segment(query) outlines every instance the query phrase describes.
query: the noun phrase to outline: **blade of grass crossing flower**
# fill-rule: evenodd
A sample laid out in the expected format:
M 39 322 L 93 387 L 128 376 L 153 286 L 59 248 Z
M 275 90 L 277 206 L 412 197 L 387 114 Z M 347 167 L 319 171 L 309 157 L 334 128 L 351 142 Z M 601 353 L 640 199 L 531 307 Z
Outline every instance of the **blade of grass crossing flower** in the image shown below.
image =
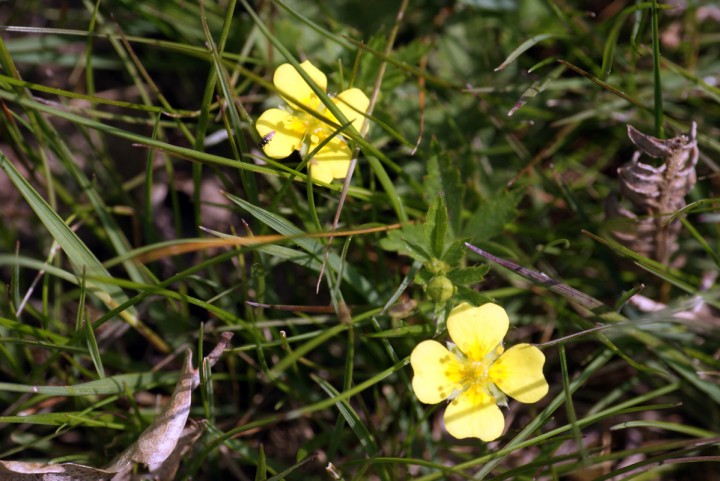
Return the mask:
M 22 176 L 15 168 L 6 156 L 0 151 L 0 167 L 8 176 L 11 181 L 25 199 L 49 232 L 62 248 L 70 260 L 76 273 L 81 273 L 84 268 L 89 280 L 88 286 L 93 294 L 109 307 L 112 308 L 126 301 L 127 297 L 121 288 L 111 283 L 104 282 L 97 279 L 107 279 L 112 277 L 90 250 Z M 169 346 L 138 319 L 134 308 L 130 308 L 120 313 L 122 318 L 146 337 L 157 348 L 163 352 L 170 352 Z
M 245 0 L 240 0 L 246 10 L 261 31 L 273 45 L 294 68 L 341 125 L 348 124 L 348 120 L 340 109 L 332 102 L 327 93 L 323 91 L 305 71 L 291 53 L 273 34 Z M 404 207 L 391 179 L 378 159 L 380 158 L 387 159 L 383 154 L 363 139 L 359 132 L 350 124 L 347 134 L 365 151 L 372 169 L 386 193 L 388 200 L 393 207 L 401 222 L 407 222 L 407 217 Z

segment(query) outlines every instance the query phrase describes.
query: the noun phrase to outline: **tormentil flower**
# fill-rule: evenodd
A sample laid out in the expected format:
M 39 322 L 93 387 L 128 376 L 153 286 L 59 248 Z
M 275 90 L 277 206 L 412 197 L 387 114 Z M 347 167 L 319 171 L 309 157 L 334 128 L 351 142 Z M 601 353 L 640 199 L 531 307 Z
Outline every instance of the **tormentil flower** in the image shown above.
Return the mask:
M 288 157 L 295 149 L 304 153 L 310 152 L 334 133 L 337 129 L 299 107 L 298 103 L 303 105 L 307 110 L 312 111 L 339 125 L 338 120 L 331 114 L 294 67 L 290 64 L 283 64 L 275 71 L 273 82 L 282 98 L 287 102 L 287 109 L 273 108 L 264 112 L 256 122 L 256 127 L 263 139 L 268 139 L 262 147 L 268 157 L 278 159 Z M 333 179 L 347 177 L 352 154 L 344 138 L 340 135 L 336 135 L 312 157 L 309 163 L 309 168 L 313 179 L 330 183 Z M 369 104 L 369 98 L 356 87 L 342 92 L 332 100 L 357 130 L 361 130 Z M 309 61 L 305 61 L 299 65 L 313 80 L 318 86 L 325 90 L 327 86 L 327 77 Z
M 543 375 L 544 355 L 538 348 L 529 344 L 519 344 L 504 350 L 502 342 L 509 326 L 509 320 L 504 308 L 491 303 L 476 307 L 464 303 L 455 307 L 449 315 L 447 326 L 450 337 L 455 344 L 448 343 L 449 350 L 438 342 L 431 340 L 423 341 L 415 347 L 410 358 L 414 373 L 412 384 L 414 391 L 421 402 L 432 404 L 451 399 L 444 415 L 445 426 L 449 434 L 457 438 L 477 437 L 486 442 L 494 440 L 501 436 L 504 430 L 504 418 L 498 404 L 505 406 L 507 402 L 507 395 L 523 403 L 535 403 L 548 393 L 548 385 Z

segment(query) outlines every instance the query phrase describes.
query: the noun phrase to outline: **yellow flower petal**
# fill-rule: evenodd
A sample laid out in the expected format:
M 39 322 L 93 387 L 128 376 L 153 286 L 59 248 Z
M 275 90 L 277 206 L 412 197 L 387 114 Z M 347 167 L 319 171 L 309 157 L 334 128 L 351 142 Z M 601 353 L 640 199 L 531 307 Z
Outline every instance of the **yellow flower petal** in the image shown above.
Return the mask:
M 337 135 L 331 140 L 317 153 L 312 158 L 309 162 L 309 169 L 313 179 L 324 182 L 329 183 L 336 178 L 346 178 L 350 166 L 352 153 L 343 139 Z M 314 150 L 319 144 L 311 144 L 310 151 Z
M 264 137 L 274 131 L 271 139 L 263 146 L 263 150 L 269 157 L 278 159 L 287 157 L 294 151 L 300 149 L 305 132 L 305 128 L 304 124 L 291 114 L 281 109 L 269 109 L 262 114 L 258 119 L 256 123 L 256 128 L 260 135 Z
M 489 368 L 489 376 L 494 384 L 506 394 L 523 403 L 534 403 L 543 398 L 548 392 L 549 388 L 543 374 L 543 367 L 545 360 L 545 356 L 537 347 L 527 344 L 518 344 L 505 351 Z
M 412 383 L 413 389 L 418 399 L 422 402 L 430 404 L 438 403 L 444 400 L 454 392 L 459 390 L 463 387 L 457 383 L 457 373 L 460 368 L 457 358 L 438 342 L 430 340 L 426 340 L 417 345 L 411 353 L 410 360 L 414 373 Z
M 505 425 L 503 414 L 493 398 L 487 393 L 480 389 L 469 389 L 453 400 L 448 406 L 444 415 L 445 427 L 449 434 L 459 439 L 474 437 L 487 442 L 495 440 L 502 435 Z
M 362 91 L 356 88 L 353 88 L 342 92 L 333 101 L 352 124 L 358 132 L 360 132 L 365 119 L 364 115 L 369 107 L 369 99 Z
M 461 351 L 472 361 L 482 361 L 487 355 L 500 346 L 509 326 L 509 319 L 504 309 L 498 305 L 489 303 L 476 308 L 467 303 L 462 303 L 454 308 L 449 315 L 447 326 L 451 338 Z
M 274 74 L 273 82 L 282 98 L 290 105 L 297 109 L 297 104 L 288 98 L 293 97 L 296 101 L 312 110 L 316 110 L 321 102 L 316 95 L 294 67 L 290 64 L 282 64 L 276 70 Z M 327 85 L 327 79 L 324 73 L 318 69 L 307 59 L 299 65 L 304 70 L 323 91 L 326 91 Z

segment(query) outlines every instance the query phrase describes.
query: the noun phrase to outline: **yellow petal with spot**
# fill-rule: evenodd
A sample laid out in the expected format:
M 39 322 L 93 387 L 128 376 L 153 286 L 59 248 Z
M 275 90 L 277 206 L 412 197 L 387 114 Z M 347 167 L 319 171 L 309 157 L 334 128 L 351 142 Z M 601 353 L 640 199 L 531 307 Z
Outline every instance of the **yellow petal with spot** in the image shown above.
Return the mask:
M 467 303 L 462 303 L 454 308 L 449 315 L 447 323 L 448 331 L 452 340 L 470 361 L 483 361 L 485 356 L 494 350 L 501 344 L 509 326 L 509 319 L 504 309 L 498 305 L 490 303 L 477 307 L 471 305 Z
M 513 398 L 524 403 L 533 403 L 539 401 L 548 393 L 549 387 L 543 375 L 543 367 L 545 360 L 545 356 L 537 347 L 527 344 L 518 344 L 506 350 L 490 367 L 488 373 L 491 380 L 502 391 Z
M 480 389 L 469 389 L 452 401 L 448 406 L 444 415 L 445 427 L 449 434 L 458 439 L 474 437 L 487 442 L 495 440 L 503 434 L 505 422 L 503 414 L 492 396 Z
M 297 109 L 297 105 L 291 98 L 295 99 L 299 104 L 303 105 L 312 110 L 317 110 L 321 102 L 308 84 L 291 64 L 282 64 L 276 70 L 274 74 L 273 82 L 282 98 L 290 105 Z M 326 91 L 327 85 L 327 79 L 324 73 L 318 69 L 307 59 L 299 65 L 323 91 Z
M 318 152 L 309 161 L 309 169 L 313 179 L 324 182 L 329 183 L 334 179 L 341 179 L 346 177 L 350 166 L 352 153 L 344 140 L 341 137 L 337 136 L 331 140 Z M 311 144 L 310 151 L 311 152 L 320 144 Z
M 456 357 L 441 344 L 432 340 L 426 340 L 417 345 L 411 353 L 410 360 L 414 375 L 412 382 L 413 389 L 418 399 L 423 403 L 434 404 L 443 401 L 455 391 L 459 391 L 462 387 L 457 381 L 460 367 Z
M 262 114 L 258 119 L 256 123 L 256 129 L 263 138 L 273 132 L 272 137 L 263 147 L 264 152 L 270 157 L 278 159 L 287 157 L 294 151 L 300 149 L 305 132 L 305 125 L 294 116 L 286 111 L 279 109 L 269 109 Z
M 369 106 L 369 98 L 360 89 L 352 88 L 341 92 L 333 101 L 352 124 L 359 133 L 365 120 L 364 116 Z

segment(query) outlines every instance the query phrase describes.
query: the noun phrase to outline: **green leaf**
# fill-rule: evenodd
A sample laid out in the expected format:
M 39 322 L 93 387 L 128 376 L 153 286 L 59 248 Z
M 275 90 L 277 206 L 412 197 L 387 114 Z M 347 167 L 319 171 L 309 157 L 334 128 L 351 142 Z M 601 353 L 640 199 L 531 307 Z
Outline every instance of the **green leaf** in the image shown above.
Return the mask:
M 506 225 L 514 220 L 517 215 L 516 207 L 525 192 L 521 189 L 511 191 L 503 192 L 493 196 L 481 204 L 468 221 L 465 227 L 465 233 L 472 238 L 472 242 L 477 243 L 489 240 L 503 233 Z
M 404 226 L 401 230 L 389 231 L 386 237 L 380 240 L 380 244 L 383 249 L 391 251 L 395 251 L 413 258 L 414 259 L 424 263 L 429 261 L 431 257 L 424 247 L 424 233 L 423 235 L 424 225 L 412 224 Z
M 444 262 L 449 266 L 454 267 L 460 264 L 466 253 L 465 243 L 468 239 L 463 239 L 457 240 L 450 245 L 447 250 L 443 255 L 441 259 Z
M 447 211 L 442 197 L 436 197 L 434 201 L 430 205 L 424 225 L 424 229 L 425 245 L 432 257 L 440 259 L 444 252 L 445 237 L 447 232 L 448 224 Z
M 462 182 L 459 168 L 443 149 L 434 139 L 431 146 L 431 155 L 427 163 L 427 175 L 424 180 L 428 199 L 440 198 L 444 199 L 449 229 L 452 234 L 457 235 L 461 230 L 461 222 L 462 208 L 465 191 L 465 187 Z
M 473 305 L 478 306 L 488 303 L 494 302 L 493 299 L 479 292 L 465 286 L 457 285 L 457 289 L 456 298 L 459 301 L 466 301 Z
M 447 277 L 456 285 L 474 285 L 483 281 L 485 276 L 489 270 L 489 266 L 487 265 L 482 265 L 472 266 L 467 268 L 457 269 L 447 274 Z

